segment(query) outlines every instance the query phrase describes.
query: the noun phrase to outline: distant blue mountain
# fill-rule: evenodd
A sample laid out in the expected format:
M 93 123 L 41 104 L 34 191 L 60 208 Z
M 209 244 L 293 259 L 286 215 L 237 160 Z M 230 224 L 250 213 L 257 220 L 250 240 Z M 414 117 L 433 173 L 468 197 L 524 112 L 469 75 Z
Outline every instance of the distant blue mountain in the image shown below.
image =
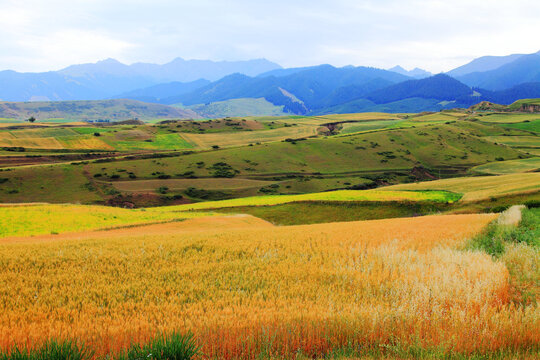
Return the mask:
M 490 90 L 503 90 L 523 83 L 534 82 L 540 82 L 540 55 L 535 54 L 525 55 L 519 57 L 513 61 L 508 63 L 493 70 L 481 72 L 474 72 L 456 78 L 470 86 L 484 88 Z
M 401 74 L 408 76 L 413 78 L 420 79 L 432 76 L 433 74 L 429 72 L 419 68 L 415 68 L 412 70 L 407 71 L 402 67 L 398 65 L 388 70 Z
M 276 105 L 283 105 L 285 110 L 294 113 L 305 113 L 325 105 L 325 98 L 330 97 L 337 101 L 336 97 L 342 94 L 345 98 L 349 97 L 347 91 L 336 92 L 337 89 L 348 86 L 365 87 L 366 92 L 408 79 L 408 77 L 389 71 L 365 67 L 350 67 L 338 68 L 328 65 L 320 65 L 282 77 L 270 76 L 252 78 L 244 75 L 237 74 L 231 75 L 188 94 L 178 96 L 178 101 L 185 105 L 201 104 L 240 98 L 263 98 Z
M 153 103 L 172 104 L 179 102 L 174 99 L 177 96 L 192 92 L 211 83 L 210 80 L 200 79 L 189 83 L 175 82 L 165 83 L 152 86 L 123 93 L 112 97 L 118 99 L 130 99 Z
M 232 73 L 241 73 L 251 76 L 255 76 L 261 73 L 281 68 L 278 64 L 262 59 L 243 61 L 224 61 L 216 62 L 205 60 L 185 60 L 178 58 L 164 65 L 138 63 L 131 65 L 125 65 L 113 59 L 109 59 L 90 64 L 73 65 L 61 70 L 42 73 L 22 73 L 11 71 L 0 71 L 0 99 L 7 101 L 50 100 L 87 100 L 104 99 L 133 90 L 173 81 L 190 82 L 201 79 L 216 80 Z
M 484 72 L 494 70 L 502 66 L 512 62 L 523 56 L 525 54 L 511 54 L 513 55 L 501 56 L 485 56 L 477 58 L 466 64 L 456 68 L 448 72 L 447 71 L 447 75 L 454 77 L 458 77 L 477 72 Z

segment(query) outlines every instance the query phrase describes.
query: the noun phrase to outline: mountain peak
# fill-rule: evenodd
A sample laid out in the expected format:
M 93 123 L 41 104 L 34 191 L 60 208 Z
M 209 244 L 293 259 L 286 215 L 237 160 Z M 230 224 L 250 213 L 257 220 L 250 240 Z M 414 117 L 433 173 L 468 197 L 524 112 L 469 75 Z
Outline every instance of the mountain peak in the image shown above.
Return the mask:
M 105 58 L 107 59 L 97 61 L 96 64 L 105 64 L 103 65 L 110 64 L 120 64 L 124 65 L 121 62 L 113 58 Z
M 428 77 L 432 75 L 430 72 L 424 70 L 417 67 L 412 70 L 408 71 L 399 65 L 397 65 L 392 68 L 387 70 L 394 72 L 407 76 L 419 79 Z

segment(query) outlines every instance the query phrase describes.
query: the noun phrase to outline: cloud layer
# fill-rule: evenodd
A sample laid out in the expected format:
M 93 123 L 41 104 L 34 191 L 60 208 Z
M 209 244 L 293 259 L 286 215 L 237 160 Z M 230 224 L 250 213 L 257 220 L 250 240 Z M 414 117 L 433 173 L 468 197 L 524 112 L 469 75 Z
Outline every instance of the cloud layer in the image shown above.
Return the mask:
M 434 72 L 446 71 L 479 56 L 537 52 L 540 46 L 535 37 L 540 31 L 540 2 L 533 0 L 498 1 L 494 0 L 473 1 L 467 0 L 442 1 L 436 0 L 275 0 L 271 1 L 223 0 L 155 0 L 151 1 L 135 0 L 30 0 L 24 1 L 0 0 L 0 69 L 12 69 L 20 71 L 37 71 L 56 70 L 75 63 L 92 62 L 111 57 L 127 63 L 143 61 L 161 63 L 167 62 L 178 56 L 188 59 L 236 60 L 264 57 L 288 67 L 328 63 L 338 66 L 351 64 L 388 68 L 398 64 L 408 68 L 419 66 Z

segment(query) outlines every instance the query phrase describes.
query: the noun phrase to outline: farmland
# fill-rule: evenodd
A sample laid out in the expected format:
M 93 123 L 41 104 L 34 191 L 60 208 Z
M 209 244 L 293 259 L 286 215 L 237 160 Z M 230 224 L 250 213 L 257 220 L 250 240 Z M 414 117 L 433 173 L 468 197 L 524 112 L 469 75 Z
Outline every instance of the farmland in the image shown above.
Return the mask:
M 0 141 L 0 287 L 0 360 L 14 360 L 16 349 L 40 349 L 57 343 L 83 347 L 91 354 L 86 360 L 125 360 L 125 349 L 148 348 L 164 339 L 184 336 L 201 349 L 195 359 L 446 359 L 537 358 L 540 329 L 538 303 L 538 238 L 540 178 L 534 114 L 497 113 L 456 110 L 433 113 L 409 114 L 370 113 L 309 116 L 287 115 L 200 120 L 132 121 L 120 123 L 1 123 Z M 139 358 L 153 358 L 155 351 L 146 350 Z
M 175 235 L 174 231 L 147 235 L 135 229 L 127 229 L 107 238 L 96 236 L 73 241 L 4 242 L 0 249 L 4 265 L 0 278 L 12 284 L 2 296 L 2 324 L 18 324 L 0 329 L 0 343 L 4 348 L 13 342 L 28 341 L 38 344 L 48 338 L 74 337 L 83 340 L 100 355 L 117 352 L 134 341 L 143 342 L 155 334 L 155 330 L 192 329 L 207 356 L 223 358 L 250 358 L 266 354 L 270 356 L 289 356 L 298 351 L 316 357 L 352 343 L 374 352 L 392 338 L 403 349 L 418 345 L 413 338 L 422 339 L 421 347 L 451 351 L 443 339 L 453 337 L 452 352 L 466 354 L 498 352 L 506 349 L 525 350 L 537 341 L 537 311 L 533 306 L 518 312 L 509 305 L 508 270 L 483 253 L 455 250 L 493 219 L 495 215 L 458 215 L 270 228 L 241 228 Z M 55 308 L 54 321 L 47 321 L 42 315 L 46 308 Z M 489 329 L 473 339 L 466 335 L 480 327 Z M 15 293 L 27 300 L 15 302 Z M 83 285 L 93 283 L 91 290 Z M 502 335 L 512 332 L 512 338 Z

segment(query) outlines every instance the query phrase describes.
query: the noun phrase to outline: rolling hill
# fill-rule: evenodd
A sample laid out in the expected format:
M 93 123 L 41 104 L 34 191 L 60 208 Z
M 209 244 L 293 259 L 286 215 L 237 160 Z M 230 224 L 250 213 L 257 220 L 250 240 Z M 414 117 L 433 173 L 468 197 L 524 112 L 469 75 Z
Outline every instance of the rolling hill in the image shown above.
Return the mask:
M 146 120 L 159 119 L 186 119 L 195 118 L 199 117 L 192 111 L 158 104 L 146 103 L 133 100 L 119 100 L 73 101 L 49 102 L 0 102 L 0 118 L 23 120 L 27 119 L 31 116 L 35 117 L 38 121 L 49 119 L 63 119 L 76 121 L 85 120 L 109 120 L 114 121 L 134 119 Z

